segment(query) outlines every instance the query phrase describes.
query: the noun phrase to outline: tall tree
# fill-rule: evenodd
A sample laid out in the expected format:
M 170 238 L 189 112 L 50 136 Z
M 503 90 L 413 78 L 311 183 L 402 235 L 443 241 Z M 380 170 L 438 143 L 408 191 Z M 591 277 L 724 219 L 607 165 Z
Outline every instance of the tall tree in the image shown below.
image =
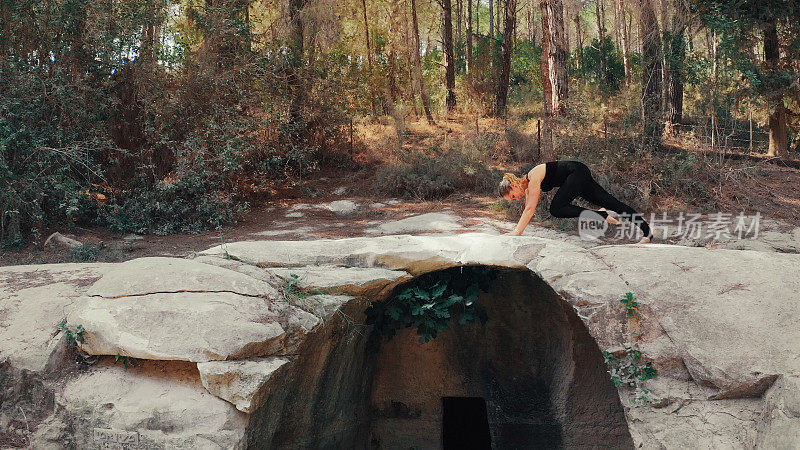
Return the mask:
M 456 0 L 456 41 L 459 42 L 459 45 L 463 44 L 464 41 L 462 24 L 463 20 L 463 0 Z
M 676 125 L 682 123 L 685 63 L 686 55 L 686 44 L 687 12 L 685 3 L 681 0 L 677 0 L 669 33 L 665 34 L 665 47 L 667 51 L 665 57 L 665 63 L 667 67 L 668 79 L 664 82 L 667 84 L 666 103 L 665 131 L 670 134 Z
M 412 36 L 412 30 L 411 21 L 408 16 L 408 12 L 406 8 L 403 8 L 403 12 L 405 45 L 406 56 L 408 76 L 407 78 L 409 83 L 408 98 L 410 101 L 415 118 L 419 118 L 419 112 L 415 97 L 417 90 L 417 83 L 415 83 L 416 75 L 416 62 L 413 50 L 415 44 L 415 40 Z
M 543 45 L 542 60 L 547 59 L 547 67 L 551 93 L 551 104 L 552 112 L 557 115 L 562 115 L 566 113 L 566 103 L 568 96 L 567 58 L 563 19 L 563 5 L 561 0 L 540 0 L 540 6 L 542 13 L 543 43 L 546 35 L 547 42 L 546 51 Z M 544 62 L 542 66 L 544 71 Z
M 514 45 L 513 38 L 516 26 L 517 0 L 506 0 L 504 11 L 504 23 L 502 57 L 502 61 L 499 81 L 497 85 L 497 89 L 495 113 L 499 116 L 505 115 L 507 105 L 507 101 L 510 77 L 511 57 Z
M 289 87 L 292 93 L 291 98 L 289 116 L 290 122 L 296 127 L 300 127 L 302 122 L 302 117 L 301 110 L 305 103 L 306 99 L 306 91 L 301 73 L 304 61 L 304 26 L 302 16 L 302 12 L 306 5 L 307 0 L 289 0 L 289 46 L 287 55 L 288 63 L 288 74 L 287 79 Z
M 654 10 L 650 0 L 639 0 L 640 11 L 639 20 L 639 33 L 642 45 L 642 90 L 641 99 L 643 131 L 643 136 L 648 144 L 654 146 L 660 144 L 662 131 L 660 118 L 661 102 L 661 73 L 662 69 L 661 42 L 659 37 L 658 26 Z
M 494 11 L 493 6 L 494 0 L 488 0 L 489 22 L 489 36 L 493 38 L 495 30 L 494 25 Z
M 494 69 L 494 62 L 495 34 L 494 23 L 493 4 L 493 0 L 488 0 L 489 14 L 489 63 L 490 71 L 492 74 L 491 79 L 493 79 Z
M 603 0 L 595 0 L 596 18 L 599 40 L 600 71 L 602 83 L 607 83 L 609 79 L 608 63 L 607 65 L 608 58 L 606 54 L 606 48 L 604 44 L 606 36 L 605 13 L 605 9 Z
M 414 42 L 415 46 L 413 50 L 415 67 L 419 86 L 419 91 L 427 121 L 431 125 L 435 125 L 435 122 L 431 113 L 430 106 L 430 101 L 423 77 L 420 51 L 421 51 L 417 13 L 415 0 L 411 0 L 412 21 Z
M 472 47 L 473 40 L 472 17 L 473 14 L 472 9 L 472 0 L 466 0 L 467 4 L 466 39 L 466 68 L 468 77 L 472 77 L 471 76 L 473 69 L 473 52 Z
M 627 12 L 623 2 L 625 0 L 615 0 L 616 7 L 620 25 L 621 49 L 622 49 L 623 61 L 625 76 L 625 81 L 628 86 L 631 84 L 631 73 L 629 53 L 630 45 L 629 28 L 627 18 Z
M 446 68 L 445 72 L 446 88 L 447 92 L 446 97 L 446 107 L 448 112 L 452 112 L 456 107 L 455 84 L 455 67 L 453 37 L 452 16 L 452 4 L 451 0 L 441 0 L 440 5 L 442 9 L 443 26 L 442 27 L 442 42 L 444 49 Z
M 553 84 L 551 78 L 551 67 L 553 63 L 551 56 L 551 49 L 550 16 L 549 9 L 545 3 L 549 0 L 540 0 L 542 31 L 541 43 L 542 49 L 540 64 L 542 82 L 543 100 L 543 113 L 542 121 L 544 125 L 540 131 L 539 137 L 540 141 L 541 152 L 539 156 L 539 160 L 549 160 L 554 159 L 553 136 Z
M 365 40 L 367 56 L 367 81 L 369 86 L 370 100 L 373 117 L 377 116 L 377 108 L 375 98 L 374 85 L 373 60 L 369 30 L 369 26 L 367 12 L 366 0 L 362 0 L 362 7 L 364 23 Z
M 781 92 L 777 95 L 768 93 L 767 97 L 770 101 L 769 126 L 769 144 L 768 155 L 784 158 L 788 157 L 788 141 L 787 118 L 787 111 L 783 101 L 783 96 Z M 777 71 L 780 67 L 780 50 L 776 22 L 774 18 L 765 24 L 763 32 L 763 42 L 765 61 L 768 71 Z
M 579 6 L 575 13 L 574 19 L 576 34 L 577 59 L 577 63 L 580 67 L 582 63 L 583 51 L 583 34 L 581 22 L 580 13 L 581 10 Z

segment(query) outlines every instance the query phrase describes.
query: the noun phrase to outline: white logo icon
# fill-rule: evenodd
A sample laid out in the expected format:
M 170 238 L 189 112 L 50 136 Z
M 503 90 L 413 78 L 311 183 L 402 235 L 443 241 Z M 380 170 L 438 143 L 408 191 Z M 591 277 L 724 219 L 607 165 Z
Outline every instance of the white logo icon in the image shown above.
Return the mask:
M 604 236 L 608 228 L 608 224 L 602 216 L 596 212 L 591 210 L 583 210 L 579 216 L 578 221 L 578 229 L 580 238 L 586 240 L 596 240 L 602 236 Z

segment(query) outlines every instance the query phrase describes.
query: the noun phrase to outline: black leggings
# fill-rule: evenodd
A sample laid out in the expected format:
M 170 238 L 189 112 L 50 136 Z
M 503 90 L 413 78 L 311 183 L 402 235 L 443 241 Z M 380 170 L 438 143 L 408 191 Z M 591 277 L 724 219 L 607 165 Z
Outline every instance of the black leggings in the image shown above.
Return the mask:
M 571 164 L 572 171 L 566 178 L 553 197 L 551 202 L 549 211 L 553 216 L 562 218 L 577 217 L 587 209 L 571 204 L 571 200 L 580 197 L 592 203 L 621 214 L 626 214 L 629 219 L 636 222 L 646 237 L 651 237 L 651 232 L 648 224 L 633 208 L 615 198 L 594 180 L 588 168 L 582 164 Z M 605 219 L 608 215 L 605 211 L 594 211 Z

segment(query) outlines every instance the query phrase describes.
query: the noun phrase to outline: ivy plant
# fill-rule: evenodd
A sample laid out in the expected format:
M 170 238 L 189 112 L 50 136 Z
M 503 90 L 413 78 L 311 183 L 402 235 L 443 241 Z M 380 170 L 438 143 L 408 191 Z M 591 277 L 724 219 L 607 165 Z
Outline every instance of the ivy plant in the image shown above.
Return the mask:
M 372 303 L 365 311 L 367 324 L 374 325 L 374 331 L 391 339 L 400 328 L 416 327 L 420 343 L 425 343 L 435 338 L 438 333 L 446 329 L 451 320 L 456 320 L 461 325 L 473 322 L 478 319 L 484 324 L 488 318 L 485 311 L 477 302 L 480 291 L 488 292 L 495 275 L 490 269 L 483 267 L 474 267 L 468 266 L 425 274 L 398 289 L 394 296 L 385 301 Z
M 634 317 L 638 310 L 638 303 L 636 298 L 632 292 L 627 292 L 621 296 L 620 301 L 625 307 L 625 310 L 628 317 Z
M 632 346 L 625 344 L 625 355 L 619 358 L 612 353 L 605 351 L 603 352 L 604 360 L 608 367 L 608 372 L 611 376 L 612 381 L 616 387 L 626 385 L 634 388 L 633 402 L 648 403 L 658 401 L 656 398 L 651 398 L 649 390 L 645 388 L 645 382 L 658 376 L 658 371 L 653 367 L 651 361 L 643 362 L 641 359 L 641 354 L 639 350 Z
M 67 321 L 62 321 L 57 328 L 65 333 L 68 339 L 68 342 L 72 345 L 78 347 L 82 346 L 85 341 L 85 331 L 82 326 L 83 325 L 78 325 L 75 330 L 70 329 L 66 322 Z

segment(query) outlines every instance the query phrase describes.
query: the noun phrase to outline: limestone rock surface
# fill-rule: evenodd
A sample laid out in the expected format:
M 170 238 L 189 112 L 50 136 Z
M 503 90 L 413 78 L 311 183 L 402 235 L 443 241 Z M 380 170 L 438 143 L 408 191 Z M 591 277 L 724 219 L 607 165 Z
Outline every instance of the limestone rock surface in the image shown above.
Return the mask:
M 215 293 L 159 293 L 111 299 L 96 297 L 87 297 L 80 300 L 68 316 L 68 323 L 82 325 L 87 332 L 84 350 L 93 355 L 122 355 L 139 358 L 161 360 L 181 360 L 199 362 L 215 360 L 236 359 L 274 354 L 280 351 L 285 331 L 275 314 L 270 311 L 268 299 L 225 292 Z
M 99 448 L 107 446 L 120 448 L 123 442 L 129 448 L 224 449 L 233 448 L 244 448 L 248 417 L 227 402 L 211 394 L 203 388 L 195 364 L 176 362 L 146 361 L 126 369 L 119 363 L 102 362 L 92 367 L 91 371 L 80 374 L 63 384 L 55 396 L 57 413 L 39 426 L 31 438 L 32 448 Z
M 262 403 L 267 392 L 264 388 L 271 375 L 289 360 L 285 358 L 273 357 L 269 358 L 254 358 L 242 361 L 213 361 L 201 363 L 197 365 L 203 385 L 209 392 L 233 404 L 241 411 L 247 413 L 251 412 Z
M 800 448 L 800 383 L 800 253 L 659 245 L 587 246 L 552 238 L 467 234 L 426 236 L 392 235 L 334 240 L 233 242 L 209 249 L 193 259 L 145 258 L 117 264 L 67 264 L 0 267 L 0 387 L 7 401 L 0 405 L 0 424 L 10 431 L 0 436 L 16 444 L 36 443 L 35 448 L 55 448 L 65 440 L 80 448 L 136 435 L 140 446 L 154 448 L 258 448 L 261 437 L 302 433 L 284 422 L 304 408 L 331 412 L 317 419 L 333 437 L 345 427 L 353 427 L 353 439 L 361 439 L 359 421 L 370 412 L 354 404 L 353 417 L 336 417 L 338 407 L 370 386 L 368 372 L 359 372 L 376 344 L 358 320 L 368 302 L 384 299 L 395 286 L 427 272 L 469 265 L 480 265 L 533 276 L 548 294 L 570 308 L 569 326 L 583 327 L 599 350 L 618 353 L 633 341 L 660 374 L 646 383 L 657 403 L 634 404 L 631 389 L 623 385 L 617 390 L 631 438 L 636 448 Z M 64 318 L 72 328 L 80 324 L 86 329 L 85 351 L 99 355 L 122 355 L 149 360 L 128 370 L 106 356 L 94 365 L 75 367 L 75 352 L 56 328 Z M 627 318 L 619 296 L 632 291 L 639 303 L 635 318 Z M 387 408 L 391 421 L 411 412 Z M 771 249 L 791 247 L 773 235 Z M 283 277 L 297 274 L 294 293 Z M 30 434 L 18 416 L 18 408 L 26 412 Z M 359 386 L 341 386 L 345 379 L 359 380 Z M 291 389 L 302 384 L 301 397 L 292 397 Z M 298 368 L 315 367 L 312 379 Z M 292 410 L 291 402 L 309 402 Z

